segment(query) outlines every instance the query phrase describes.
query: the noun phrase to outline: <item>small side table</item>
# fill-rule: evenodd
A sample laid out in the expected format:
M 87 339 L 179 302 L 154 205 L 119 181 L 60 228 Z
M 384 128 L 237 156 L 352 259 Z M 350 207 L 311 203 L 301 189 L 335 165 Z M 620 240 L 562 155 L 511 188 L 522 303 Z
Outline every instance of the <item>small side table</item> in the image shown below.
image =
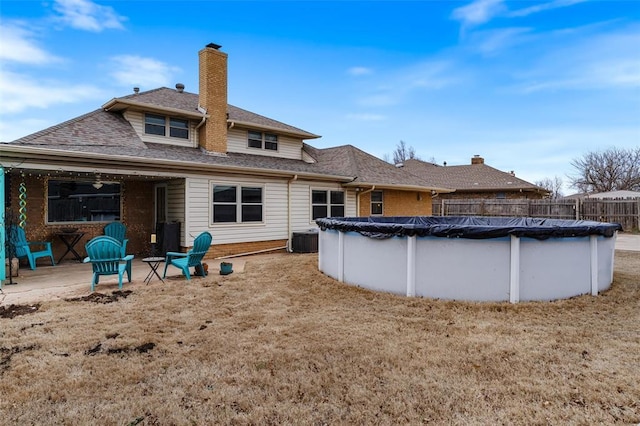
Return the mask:
M 61 232 L 56 234 L 59 239 L 63 242 L 66 247 L 65 253 L 59 258 L 58 263 L 61 263 L 64 258 L 67 254 L 71 253 L 76 261 L 82 262 L 82 258 L 78 252 L 75 249 L 76 244 L 78 243 L 85 234 L 84 232 Z
M 148 264 L 151 269 L 146 277 L 144 281 L 147 285 L 150 282 L 154 275 L 164 283 L 163 279 L 158 273 L 157 269 L 161 263 L 165 262 L 165 257 L 147 257 L 142 259 L 142 261 Z

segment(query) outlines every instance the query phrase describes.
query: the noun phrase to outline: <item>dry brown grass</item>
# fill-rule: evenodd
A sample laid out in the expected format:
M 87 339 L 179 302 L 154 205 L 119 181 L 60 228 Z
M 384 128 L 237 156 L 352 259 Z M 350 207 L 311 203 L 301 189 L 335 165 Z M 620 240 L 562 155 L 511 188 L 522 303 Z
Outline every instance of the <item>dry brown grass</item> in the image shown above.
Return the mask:
M 162 424 L 466 424 L 634 424 L 640 422 L 640 253 L 616 252 L 615 282 L 612 289 L 596 297 L 586 296 L 550 303 L 468 303 L 406 298 L 362 290 L 335 282 L 318 272 L 316 255 L 266 256 L 246 264 L 246 273 L 195 279 L 188 284 L 179 279 L 127 287 L 134 291 L 105 304 L 99 300 L 43 302 L 37 312 L 0 320 L 0 424 Z

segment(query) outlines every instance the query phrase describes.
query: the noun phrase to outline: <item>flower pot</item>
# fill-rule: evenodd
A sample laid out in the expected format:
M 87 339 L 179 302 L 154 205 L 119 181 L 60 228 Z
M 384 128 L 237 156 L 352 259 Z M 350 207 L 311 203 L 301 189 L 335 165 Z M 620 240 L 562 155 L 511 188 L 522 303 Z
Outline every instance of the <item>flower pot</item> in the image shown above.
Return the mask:
M 220 267 L 220 275 L 227 275 L 232 273 L 233 272 L 232 267 L 233 266 L 232 263 L 225 262 L 221 262 Z

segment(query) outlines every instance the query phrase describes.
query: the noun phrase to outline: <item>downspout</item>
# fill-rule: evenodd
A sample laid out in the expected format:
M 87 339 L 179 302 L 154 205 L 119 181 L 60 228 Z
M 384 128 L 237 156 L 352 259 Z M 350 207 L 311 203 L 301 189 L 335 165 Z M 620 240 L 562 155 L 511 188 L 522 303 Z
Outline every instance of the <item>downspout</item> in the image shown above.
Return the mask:
M 356 202 L 356 207 L 357 211 L 356 212 L 356 216 L 360 216 L 360 196 L 363 194 L 369 193 L 373 191 L 376 187 L 374 184 L 371 188 L 364 191 L 360 192 L 357 193 Z
M 199 128 L 203 126 L 205 124 L 206 120 L 206 113 L 207 113 L 206 109 L 198 105 L 197 110 L 203 114 L 201 122 L 195 127 L 195 135 L 196 135 L 198 139 L 197 143 L 195 147 L 198 147 L 200 144 L 200 136 L 198 132 Z
M 291 248 L 292 240 L 292 228 L 291 205 L 291 192 L 292 183 L 299 179 L 297 174 L 292 177 L 292 178 L 288 180 L 287 193 L 287 251 L 292 253 L 292 246 Z
M 203 116 L 201 122 L 196 126 L 195 130 L 198 130 L 201 126 L 205 124 L 206 120 L 206 113 L 207 113 L 206 109 L 200 106 L 198 106 L 197 110 L 203 114 Z

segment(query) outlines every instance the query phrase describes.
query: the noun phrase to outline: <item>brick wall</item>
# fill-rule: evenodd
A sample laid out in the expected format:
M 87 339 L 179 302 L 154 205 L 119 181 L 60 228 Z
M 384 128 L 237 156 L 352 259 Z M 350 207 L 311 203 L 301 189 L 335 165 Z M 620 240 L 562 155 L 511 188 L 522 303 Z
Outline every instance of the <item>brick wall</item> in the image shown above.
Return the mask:
M 199 140 L 202 147 L 208 151 L 223 153 L 227 153 L 227 55 L 211 47 L 206 47 L 199 52 L 199 104 L 206 109 L 209 117 L 204 125 L 200 129 Z
M 256 242 L 244 243 L 239 243 L 218 245 L 214 245 L 210 248 L 205 257 L 207 259 L 212 259 L 224 256 L 246 253 L 277 248 L 284 247 L 287 245 L 287 240 L 275 240 L 271 241 Z M 214 237 L 214 244 L 215 242 L 215 235 Z
M 26 209 L 27 218 L 26 233 L 28 241 L 50 241 L 56 263 L 66 250 L 65 244 L 56 236 L 63 228 L 76 227 L 86 233 L 74 248 L 82 257 L 86 256 L 84 246 L 88 241 L 96 236 L 103 235 L 104 222 L 91 223 L 87 222 L 79 222 L 72 224 L 50 225 L 46 224 L 46 189 L 48 177 L 38 175 L 31 175 L 27 173 L 24 179 L 27 188 Z M 121 200 L 124 204 L 122 221 L 127 227 L 127 237 L 129 241 L 127 247 L 127 252 L 138 256 L 149 252 L 148 236 L 152 233 L 153 211 L 153 183 L 144 181 L 123 181 Z M 22 179 L 17 173 L 11 177 L 10 202 L 9 212 L 13 215 L 16 225 L 19 217 L 19 186 Z M 38 264 L 48 264 L 48 259 L 38 259 Z M 71 254 L 67 254 L 64 260 L 71 259 Z
M 385 189 L 383 192 L 383 216 L 423 216 L 432 214 L 432 198 L 430 193 L 424 192 L 391 190 Z M 366 217 L 371 215 L 371 204 L 370 191 L 360 195 L 360 210 L 358 215 Z

